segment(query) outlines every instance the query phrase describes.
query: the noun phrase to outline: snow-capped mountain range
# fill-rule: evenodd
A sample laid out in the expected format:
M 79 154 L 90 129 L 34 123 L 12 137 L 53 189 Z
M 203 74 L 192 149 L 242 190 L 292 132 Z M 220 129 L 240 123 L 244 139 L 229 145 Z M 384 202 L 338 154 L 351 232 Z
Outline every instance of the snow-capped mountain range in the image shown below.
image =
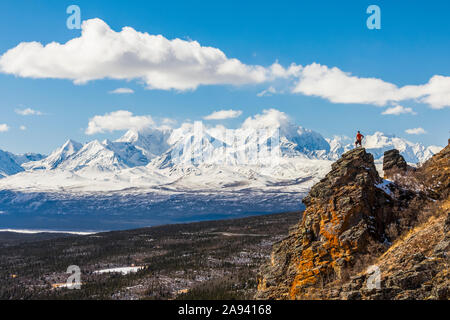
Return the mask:
M 47 157 L 37 154 L 14 155 L 8 152 L 0 151 L 0 189 L 24 189 L 37 188 L 57 190 L 61 187 L 77 186 L 76 190 L 93 191 L 106 191 L 157 185 L 178 184 L 182 181 L 183 188 L 189 189 L 189 184 L 184 180 L 192 180 L 189 176 L 196 176 L 199 181 L 191 186 L 196 189 L 202 186 L 214 185 L 219 188 L 225 185 L 245 186 L 254 185 L 261 187 L 279 183 L 286 178 L 296 181 L 311 170 L 311 177 L 318 178 L 326 172 L 331 161 L 337 160 L 341 154 L 353 148 L 353 140 L 344 136 L 335 136 L 330 139 L 323 138 L 319 133 L 297 126 L 290 122 L 281 122 L 269 127 L 259 126 L 255 128 L 244 124 L 241 128 L 230 130 L 220 127 L 207 128 L 201 124 L 185 124 L 176 129 L 155 129 L 140 131 L 132 129 L 115 141 L 106 140 L 102 141 L 94 140 L 85 144 L 69 140 Z M 427 147 L 390 135 L 376 132 L 365 137 L 364 147 L 373 154 L 377 162 L 381 162 L 384 151 L 394 148 L 398 149 L 410 164 L 422 163 L 442 148 L 434 145 Z M 222 173 L 219 178 L 215 171 Z M 317 170 L 312 170 L 310 166 L 315 166 Z
M 341 154 L 353 147 L 353 139 L 343 136 L 326 139 L 318 133 L 294 124 L 283 113 L 276 114 L 275 121 L 255 117 L 247 119 L 240 128 L 230 130 L 221 126 L 207 127 L 200 123 L 186 123 L 175 129 L 165 129 L 130 130 L 115 141 L 106 140 L 102 141 L 94 140 L 84 144 L 69 140 L 47 157 L 35 154 L 17 156 L 0 150 L 0 212 L 44 212 L 48 214 L 59 213 L 119 212 L 127 214 L 131 212 L 162 214 L 200 214 L 230 212 L 268 212 L 300 209 L 300 198 L 329 171 L 332 162 L 338 159 Z M 424 161 L 439 151 L 442 147 L 416 144 L 394 136 L 377 132 L 366 135 L 363 145 L 380 164 L 385 150 L 397 148 L 409 163 L 416 164 Z

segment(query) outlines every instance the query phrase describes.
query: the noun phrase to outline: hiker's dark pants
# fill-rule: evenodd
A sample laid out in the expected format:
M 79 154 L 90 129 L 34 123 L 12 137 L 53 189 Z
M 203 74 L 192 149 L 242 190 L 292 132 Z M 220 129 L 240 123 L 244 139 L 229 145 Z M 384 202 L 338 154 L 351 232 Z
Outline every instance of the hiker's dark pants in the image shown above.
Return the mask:
M 359 146 L 357 145 L 360 144 L 358 145 L 362 147 L 362 141 L 360 140 L 356 140 L 355 145 L 355 146 Z

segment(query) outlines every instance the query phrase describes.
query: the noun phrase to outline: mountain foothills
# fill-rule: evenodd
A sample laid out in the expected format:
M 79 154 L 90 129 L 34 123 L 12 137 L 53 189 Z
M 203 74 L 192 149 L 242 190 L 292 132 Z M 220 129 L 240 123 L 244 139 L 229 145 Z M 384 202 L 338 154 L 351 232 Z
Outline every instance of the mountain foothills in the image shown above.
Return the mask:
M 256 297 L 260 299 L 450 299 L 450 197 L 450 145 L 417 168 L 409 166 L 398 150 L 389 150 L 384 153 L 384 179 L 380 177 L 375 167 L 373 155 L 362 147 L 344 153 L 340 159 L 333 164 L 331 170 L 321 181 L 314 185 L 303 201 L 306 207 L 301 220 L 286 238 L 274 244 L 270 261 L 261 267 L 258 279 L 258 290 Z

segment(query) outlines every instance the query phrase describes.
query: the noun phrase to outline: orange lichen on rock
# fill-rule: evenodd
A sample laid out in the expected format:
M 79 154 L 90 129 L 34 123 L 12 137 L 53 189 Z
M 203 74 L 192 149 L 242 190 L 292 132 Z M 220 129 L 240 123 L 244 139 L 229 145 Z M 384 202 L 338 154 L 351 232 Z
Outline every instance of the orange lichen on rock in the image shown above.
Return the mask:
M 352 260 L 351 254 L 360 249 L 357 239 L 348 241 L 341 241 L 339 236 L 351 226 L 351 221 L 357 215 L 365 209 L 358 205 L 342 210 L 335 205 L 336 199 L 345 195 L 351 195 L 359 190 L 357 185 L 347 185 L 335 191 L 336 196 L 331 196 L 325 205 L 316 199 L 310 199 L 310 205 L 305 212 L 305 215 L 315 215 L 320 217 L 319 224 L 318 240 L 320 245 L 311 246 L 303 250 L 297 266 L 297 274 L 292 284 L 290 295 L 291 298 L 298 298 L 302 288 L 318 282 L 321 278 L 325 278 L 332 274 L 339 277 L 341 267 L 338 263 L 344 263 Z M 307 241 L 302 243 L 306 245 Z
M 423 188 L 410 190 L 399 184 L 381 179 L 374 166 L 373 157 L 362 148 L 355 149 L 346 153 L 332 165 L 332 170 L 318 183 L 302 201 L 306 206 L 301 222 L 292 229 L 288 237 L 274 245 L 269 264 L 262 266 L 256 298 L 263 299 L 425 299 L 447 299 L 450 295 L 450 282 L 449 277 L 450 263 L 448 255 L 450 250 L 450 146 L 448 146 L 417 170 L 405 169 L 415 182 L 419 181 Z M 369 263 L 377 266 L 382 273 L 381 280 L 385 289 L 370 290 L 366 288 Z M 404 162 L 398 152 L 392 151 L 383 167 L 394 169 Z M 418 215 L 427 207 L 430 215 Z
M 371 219 L 375 216 L 382 216 L 384 201 L 389 201 L 389 196 L 375 186 L 382 181 L 377 172 L 373 163 L 373 157 L 362 149 L 355 149 L 343 155 L 341 159 L 333 165 L 330 173 L 316 185 L 312 188 L 310 193 L 303 201 L 307 207 L 297 230 L 276 250 L 277 254 L 272 255 L 270 267 L 277 276 L 282 278 L 284 273 L 289 273 L 289 278 L 285 280 L 290 299 L 310 299 L 317 291 L 317 287 L 329 281 L 340 277 L 342 269 L 354 259 L 354 254 L 365 251 L 366 239 L 371 232 L 374 237 L 382 237 L 377 232 L 377 227 Z M 283 252 L 288 246 L 297 248 L 294 254 L 287 255 Z M 382 194 L 383 201 L 374 202 L 373 194 Z M 270 295 L 271 286 L 267 285 L 262 289 Z M 285 265 L 289 266 L 287 270 Z

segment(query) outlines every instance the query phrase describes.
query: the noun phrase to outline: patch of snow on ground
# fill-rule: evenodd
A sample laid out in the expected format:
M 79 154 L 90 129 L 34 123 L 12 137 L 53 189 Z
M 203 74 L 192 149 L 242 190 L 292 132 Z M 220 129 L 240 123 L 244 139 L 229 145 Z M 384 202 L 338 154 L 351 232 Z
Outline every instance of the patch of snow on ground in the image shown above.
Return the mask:
M 144 268 L 141 266 L 138 267 L 122 267 L 105 269 L 94 271 L 95 274 L 112 273 L 122 273 L 122 275 L 126 275 L 132 273 L 134 273 Z
M 375 186 L 383 191 L 387 194 L 392 197 L 393 195 L 392 191 L 390 190 L 389 185 L 393 182 L 388 180 L 384 179 L 383 180 L 381 183 L 375 185 Z

